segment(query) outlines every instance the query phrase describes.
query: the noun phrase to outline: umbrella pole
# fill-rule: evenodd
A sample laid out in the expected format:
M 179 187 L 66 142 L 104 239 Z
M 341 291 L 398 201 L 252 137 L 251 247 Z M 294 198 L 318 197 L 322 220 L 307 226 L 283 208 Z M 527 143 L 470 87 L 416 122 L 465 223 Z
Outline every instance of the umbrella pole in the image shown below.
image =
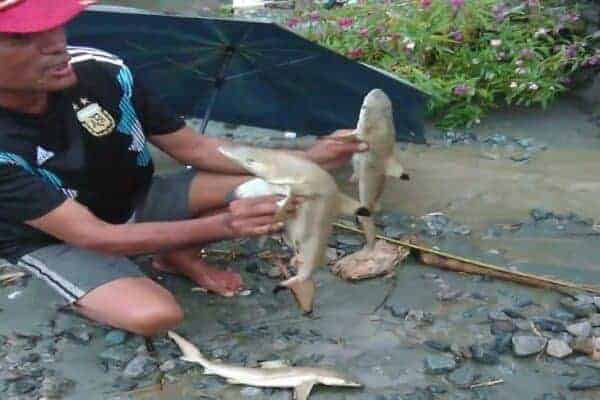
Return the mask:
M 225 73 L 227 68 L 232 60 L 235 49 L 233 46 L 229 45 L 225 48 L 225 52 L 222 64 L 215 79 L 215 83 L 214 85 L 215 89 L 213 93 L 207 108 L 204 115 L 200 129 L 200 133 L 204 135 L 213 108 L 216 101 L 217 96 L 222 86 L 225 81 Z

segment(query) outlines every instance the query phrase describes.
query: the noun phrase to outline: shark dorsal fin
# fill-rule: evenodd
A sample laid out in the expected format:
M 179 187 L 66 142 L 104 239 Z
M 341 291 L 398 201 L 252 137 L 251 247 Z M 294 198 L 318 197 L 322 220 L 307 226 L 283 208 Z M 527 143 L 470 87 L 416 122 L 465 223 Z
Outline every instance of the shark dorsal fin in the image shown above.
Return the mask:
M 182 359 L 186 361 L 198 363 L 206 367 L 209 362 L 200 352 L 197 347 L 176 333 L 172 331 L 168 331 L 168 335 L 179 347 L 183 354 Z
M 305 382 L 294 388 L 294 400 L 307 400 L 313 387 L 316 383 L 315 381 L 307 381 L 309 382 Z
M 396 178 L 402 178 L 404 174 L 404 170 L 402 166 L 394 154 L 392 157 L 387 158 L 387 159 L 385 163 L 385 174 L 388 176 Z

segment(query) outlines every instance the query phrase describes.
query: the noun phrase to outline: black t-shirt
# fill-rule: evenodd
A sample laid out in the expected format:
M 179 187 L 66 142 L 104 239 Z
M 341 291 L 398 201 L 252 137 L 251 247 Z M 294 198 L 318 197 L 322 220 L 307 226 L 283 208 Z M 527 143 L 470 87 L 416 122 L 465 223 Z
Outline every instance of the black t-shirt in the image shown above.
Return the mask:
M 79 81 L 75 86 L 51 95 L 48 112 L 40 116 L 16 113 L 0 107 L 0 257 L 13 259 L 57 240 L 23 223 L 43 216 L 60 205 L 68 198 L 73 198 L 87 207 L 99 218 L 112 223 L 124 223 L 131 217 L 136 197 L 146 191 L 154 171 L 145 136 L 173 133 L 184 126 L 184 121 L 172 114 L 136 80 L 120 59 L 110 54 L 96 49 L 71 47 L 72 64 Z

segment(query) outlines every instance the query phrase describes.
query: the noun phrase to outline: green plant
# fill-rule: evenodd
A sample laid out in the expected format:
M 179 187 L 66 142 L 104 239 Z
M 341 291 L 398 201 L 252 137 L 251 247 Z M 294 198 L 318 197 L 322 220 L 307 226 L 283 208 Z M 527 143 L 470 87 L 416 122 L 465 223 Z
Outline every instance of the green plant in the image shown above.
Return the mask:
M 599 55 L 587 46 L 578 15 L 573 11 L 555 7 L 549 2 L 541 3 L 536 0 L 501 2 L 497 0 L 414 0 L 384 3 L 367 0 L 367 2 L 328 11 L 303 13 L 288 21 L 288 26 L 310 39 L 344 55 L 386 70 L 410 82 L 432 97 L 427 109 L 442 128 L 464 127 L 478 122 L 486 112 L 502 103 L 545 106 L 567 89 L 573 73 L 583 67 L 597 67 Z

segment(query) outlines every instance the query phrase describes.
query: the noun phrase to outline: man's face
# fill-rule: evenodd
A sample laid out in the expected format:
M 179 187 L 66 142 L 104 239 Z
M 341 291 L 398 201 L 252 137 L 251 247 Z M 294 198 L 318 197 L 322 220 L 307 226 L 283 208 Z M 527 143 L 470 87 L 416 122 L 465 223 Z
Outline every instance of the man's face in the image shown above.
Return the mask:
M 77 83 L 77 78 L 69 63 L 70 57 L 66 50 L 66 38 L 63 26 L 55 29 L 38 33 L 24 34 L 14 34 L 0 33 L 0 91 L 23 92 L 48 92 L 61 90 Z

